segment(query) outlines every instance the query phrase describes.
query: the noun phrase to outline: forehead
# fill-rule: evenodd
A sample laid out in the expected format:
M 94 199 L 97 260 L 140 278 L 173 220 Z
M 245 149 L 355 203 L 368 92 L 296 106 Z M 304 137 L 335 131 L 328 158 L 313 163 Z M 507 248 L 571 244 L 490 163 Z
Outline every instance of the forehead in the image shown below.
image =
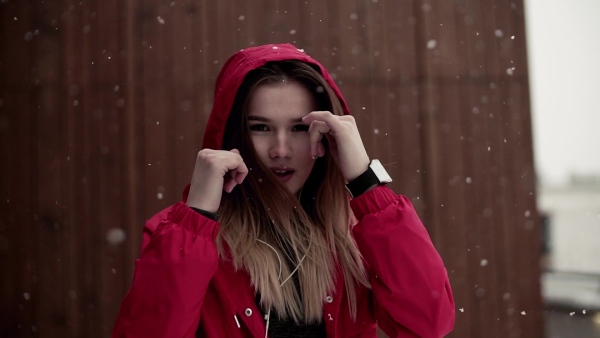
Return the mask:
M 279 116 L 283 115 L 292 117 L 303 116 L 315 110 L 315 99 L 309 90 L 299 82 L 286 80 L 286 81 L 261 85 L 255 89 L 249 102 L 249 110 L 248 112 L 250 116 L 268 116 L 275 115 Z

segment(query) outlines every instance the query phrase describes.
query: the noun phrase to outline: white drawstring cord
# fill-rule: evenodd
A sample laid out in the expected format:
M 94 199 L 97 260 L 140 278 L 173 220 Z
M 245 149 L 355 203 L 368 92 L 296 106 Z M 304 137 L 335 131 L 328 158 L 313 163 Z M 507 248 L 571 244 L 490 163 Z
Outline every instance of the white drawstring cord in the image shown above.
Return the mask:
M 270 321 L 270 316 L 271 308 L 269 308 L 266 316 L 266 323 L 265 338 L 269 337 L 268 336 L 268 332 Z

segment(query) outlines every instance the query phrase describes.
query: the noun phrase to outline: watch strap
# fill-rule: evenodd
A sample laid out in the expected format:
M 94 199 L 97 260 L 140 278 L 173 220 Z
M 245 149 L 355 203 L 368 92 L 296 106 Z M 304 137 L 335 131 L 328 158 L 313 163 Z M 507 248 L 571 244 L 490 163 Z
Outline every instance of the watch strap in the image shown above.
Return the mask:
M 381 183 L 379 179 L 371 167 L 369 166 L 367 170 L 363 173 L 351 181 L 346 185 L 347 190 L 348 190 L 353 198 L 355 198 L 359 196 L 365 192 L 374 185 L 377 185 Z
M 220 216 L 216 213 L 211 212 L 201 209 L 193 207 L 190 207 L 191 209 L 200 214 L 212 220 L 217 221 L 218 221 L 219 217 Z

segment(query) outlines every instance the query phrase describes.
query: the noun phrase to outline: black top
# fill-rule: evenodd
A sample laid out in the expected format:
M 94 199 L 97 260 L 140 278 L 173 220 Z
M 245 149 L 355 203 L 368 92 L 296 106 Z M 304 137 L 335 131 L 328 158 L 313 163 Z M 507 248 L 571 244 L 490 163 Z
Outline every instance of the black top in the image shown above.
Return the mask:
M 272 315 L 268 332 L 268 336 L 272 338 L 286 338 L 290 337 L 307 338 L 326 338 L 325 323 L 315 324 L 297 324 L 292 320 L 281 321 L 278 317 Z
M 272 338 L 289 338 L 293 337 L 304 338 L 326 338 L 326 332 L 325 325 L 323 322 L 316 324 L 310 324 L 302 323 L 298 324 L 291 318 L 284 320 L 280 319 L 274 310 L 271 310 L 268 332 L 268 336 Z M 262 314 L 263 318 L 267 311 L 260 306 L 260 294 L 257 293 L 255 301 Z M 292 278 L 298 289 L 299 287 L 299 280 L 296 273 Z

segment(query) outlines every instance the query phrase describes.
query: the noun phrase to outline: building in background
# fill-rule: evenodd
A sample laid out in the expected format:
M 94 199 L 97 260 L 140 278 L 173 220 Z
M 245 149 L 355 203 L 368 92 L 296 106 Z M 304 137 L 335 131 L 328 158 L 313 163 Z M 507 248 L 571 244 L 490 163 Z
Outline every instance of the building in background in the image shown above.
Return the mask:
M 548 337 L 600 337 L 600 276 L 600 135 L 597 131 L 600 121 L 600 107 L 597 101 L 598 87 L 597 82 L 600 77 L 600 63 L 596 60 L 600 49 L 600 22 L 596 19 L 600 13 L 600 2 L 593 0 L 560 1 L 556 0 L 526 0 L 527 41 L 530 78 L 536 171 L 538 175 L 538 208 L 543 221 L 545 251 L 543 260 L 542 291 L 546 307 L 546 333 Z
M 549 303 L 590 310 L 595 309 L 600 310 L 600 176 L 585 177 L 573 176 L 569 184 L 558 187 L 541 187 L 539 191 L 538 200 L 539 209 L 547 216 L 547 234 L 546 238 L 548 249 L 543 285 L 545 299 Z

